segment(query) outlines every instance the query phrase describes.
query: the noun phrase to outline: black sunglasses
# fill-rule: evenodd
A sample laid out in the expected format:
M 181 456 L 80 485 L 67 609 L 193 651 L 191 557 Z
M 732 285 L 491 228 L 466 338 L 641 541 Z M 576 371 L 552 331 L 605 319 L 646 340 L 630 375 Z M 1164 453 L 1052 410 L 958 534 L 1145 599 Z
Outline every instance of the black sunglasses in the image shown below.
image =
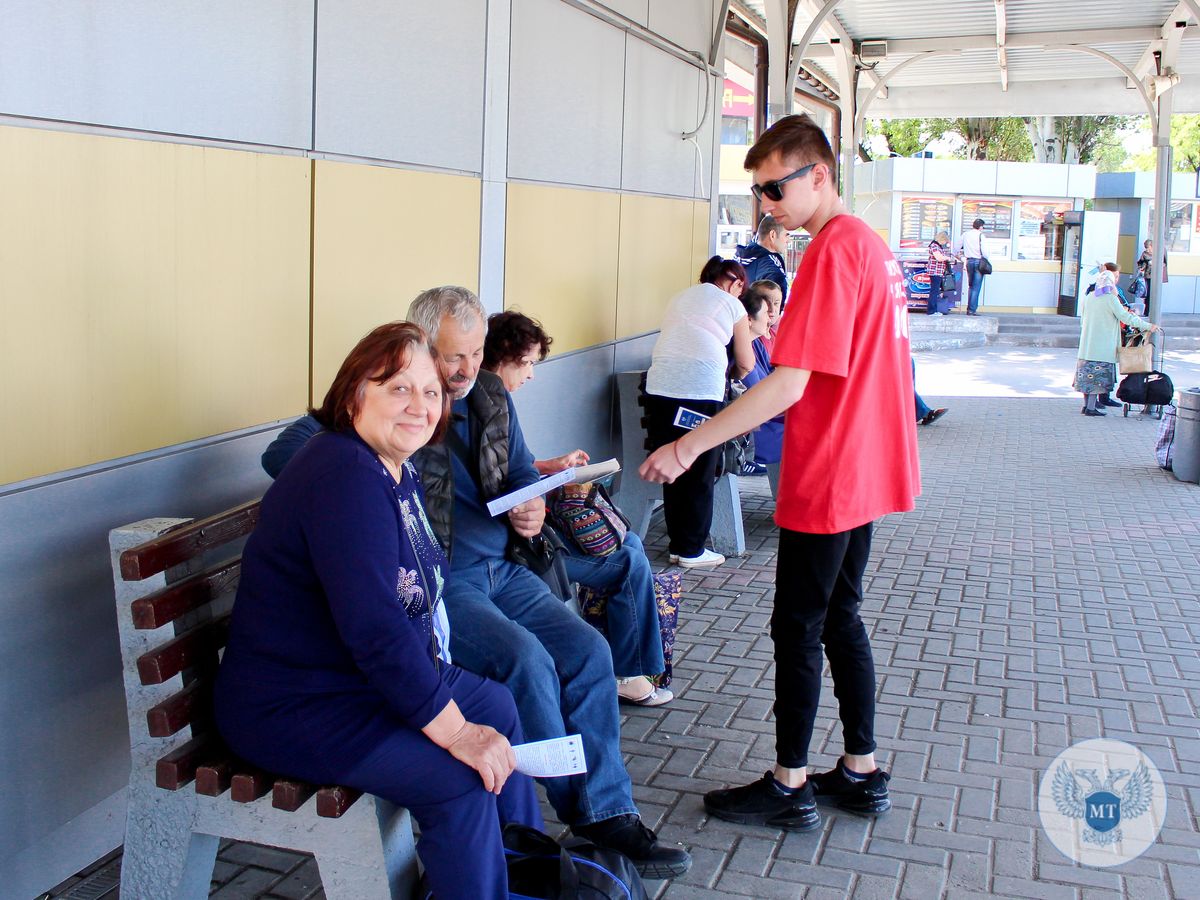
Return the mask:
M 807 174 L 818 163 L 811 163 L 780 179 L 769 181 L 763 184 L 751 184 L 751 191 L 760 202 L 764 196 L 775 203 L 783 200 L 783 191 L 782 186 L 789 181 L 800 178 Z

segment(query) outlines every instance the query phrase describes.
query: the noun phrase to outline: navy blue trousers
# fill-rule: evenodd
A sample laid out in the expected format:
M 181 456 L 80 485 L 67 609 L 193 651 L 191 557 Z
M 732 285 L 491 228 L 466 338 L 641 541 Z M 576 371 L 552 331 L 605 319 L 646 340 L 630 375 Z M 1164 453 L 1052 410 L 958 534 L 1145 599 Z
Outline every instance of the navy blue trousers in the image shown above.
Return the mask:
M 368 689 L 356 693 L 304 694 L 277 689 L 258 681 L 226 679 L 219 684 L 217 706 L 219 729 L 233 750 L 248 761 L 273 771 L 312 782 L 346 784 L 408 808 L 422 831 L 417 850 L 438 900 L 503 900 L 509 896 L 501 835 L 501 824 L 517 822 L 541 829 L 544 825 L 531 778 L 514 772 L 498 797 L 484 789 L 479 774 L 391 714 L 380 695 Z M 513 699 L 506 687 L 451 665 L 442 677 L 467 721 L 490 725 L 515 744 L 524 741 Z

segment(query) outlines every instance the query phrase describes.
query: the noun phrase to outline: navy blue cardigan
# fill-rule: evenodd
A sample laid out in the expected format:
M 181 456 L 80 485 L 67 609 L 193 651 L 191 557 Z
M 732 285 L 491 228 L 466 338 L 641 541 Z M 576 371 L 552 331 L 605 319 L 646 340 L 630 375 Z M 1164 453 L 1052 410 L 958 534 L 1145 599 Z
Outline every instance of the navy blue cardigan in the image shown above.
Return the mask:
M 306 442 L 264 496 L 260 521 L 244 548 L 241 579 L 222 667 L 225 683 L 302 693 L 363 689 L 368 685 L 382 696 L 393 711 L 414 729 L 426 726 L 452 699 L 443 679 L 430 612 L 439 599 L 447 561 L 425 520 L 416 473 L 406 463 L 399 485 L 357 434 L 324 433 Z

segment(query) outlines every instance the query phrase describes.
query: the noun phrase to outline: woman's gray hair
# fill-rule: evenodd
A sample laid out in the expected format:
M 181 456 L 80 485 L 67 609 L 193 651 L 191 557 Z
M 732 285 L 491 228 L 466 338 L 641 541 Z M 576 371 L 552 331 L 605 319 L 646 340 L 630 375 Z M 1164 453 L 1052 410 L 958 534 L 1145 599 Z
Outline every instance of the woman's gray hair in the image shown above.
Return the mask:
M 486 334 L 487 312 L 474 292 L 462 286 L 442 286 L 423 291 L 411 302 L 407 315 L 408 321 L 418 325 L 428 334 L 431 342 L 436 344 L 442 318 L 452 316 L 463 330 L 470 330 L 474 324 L 471 317 L 477 317 Z

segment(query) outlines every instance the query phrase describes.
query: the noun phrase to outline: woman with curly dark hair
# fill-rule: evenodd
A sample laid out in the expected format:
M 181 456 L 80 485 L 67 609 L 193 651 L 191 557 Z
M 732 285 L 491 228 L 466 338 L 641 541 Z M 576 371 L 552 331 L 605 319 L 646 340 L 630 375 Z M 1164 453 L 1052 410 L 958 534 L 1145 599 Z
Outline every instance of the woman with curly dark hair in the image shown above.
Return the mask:
M 567 541 L 566 569 L 570 580 L 607 594 L 607 638 L 611 650 L 619 700 L 637 705 L 660 706 L 674 698 L 671 690 L 656 687 L 649 677 L 665 671 L 659 619 L 650 565 L 638 536 L 630 530 L 620 547 L 605 557 L 584 554 Z M 485 343 L 483 367 L 499 376 L 510 393 L 533 377 L 533 364 L 545 358 L 552 340 L 537 321 L 514 310 L 490 315 Z M 567 467 L 586 464 L 590 458 L 581 448 L 556 458 L 535 461 L 534 466 L 543 474 L 555 473 Z

